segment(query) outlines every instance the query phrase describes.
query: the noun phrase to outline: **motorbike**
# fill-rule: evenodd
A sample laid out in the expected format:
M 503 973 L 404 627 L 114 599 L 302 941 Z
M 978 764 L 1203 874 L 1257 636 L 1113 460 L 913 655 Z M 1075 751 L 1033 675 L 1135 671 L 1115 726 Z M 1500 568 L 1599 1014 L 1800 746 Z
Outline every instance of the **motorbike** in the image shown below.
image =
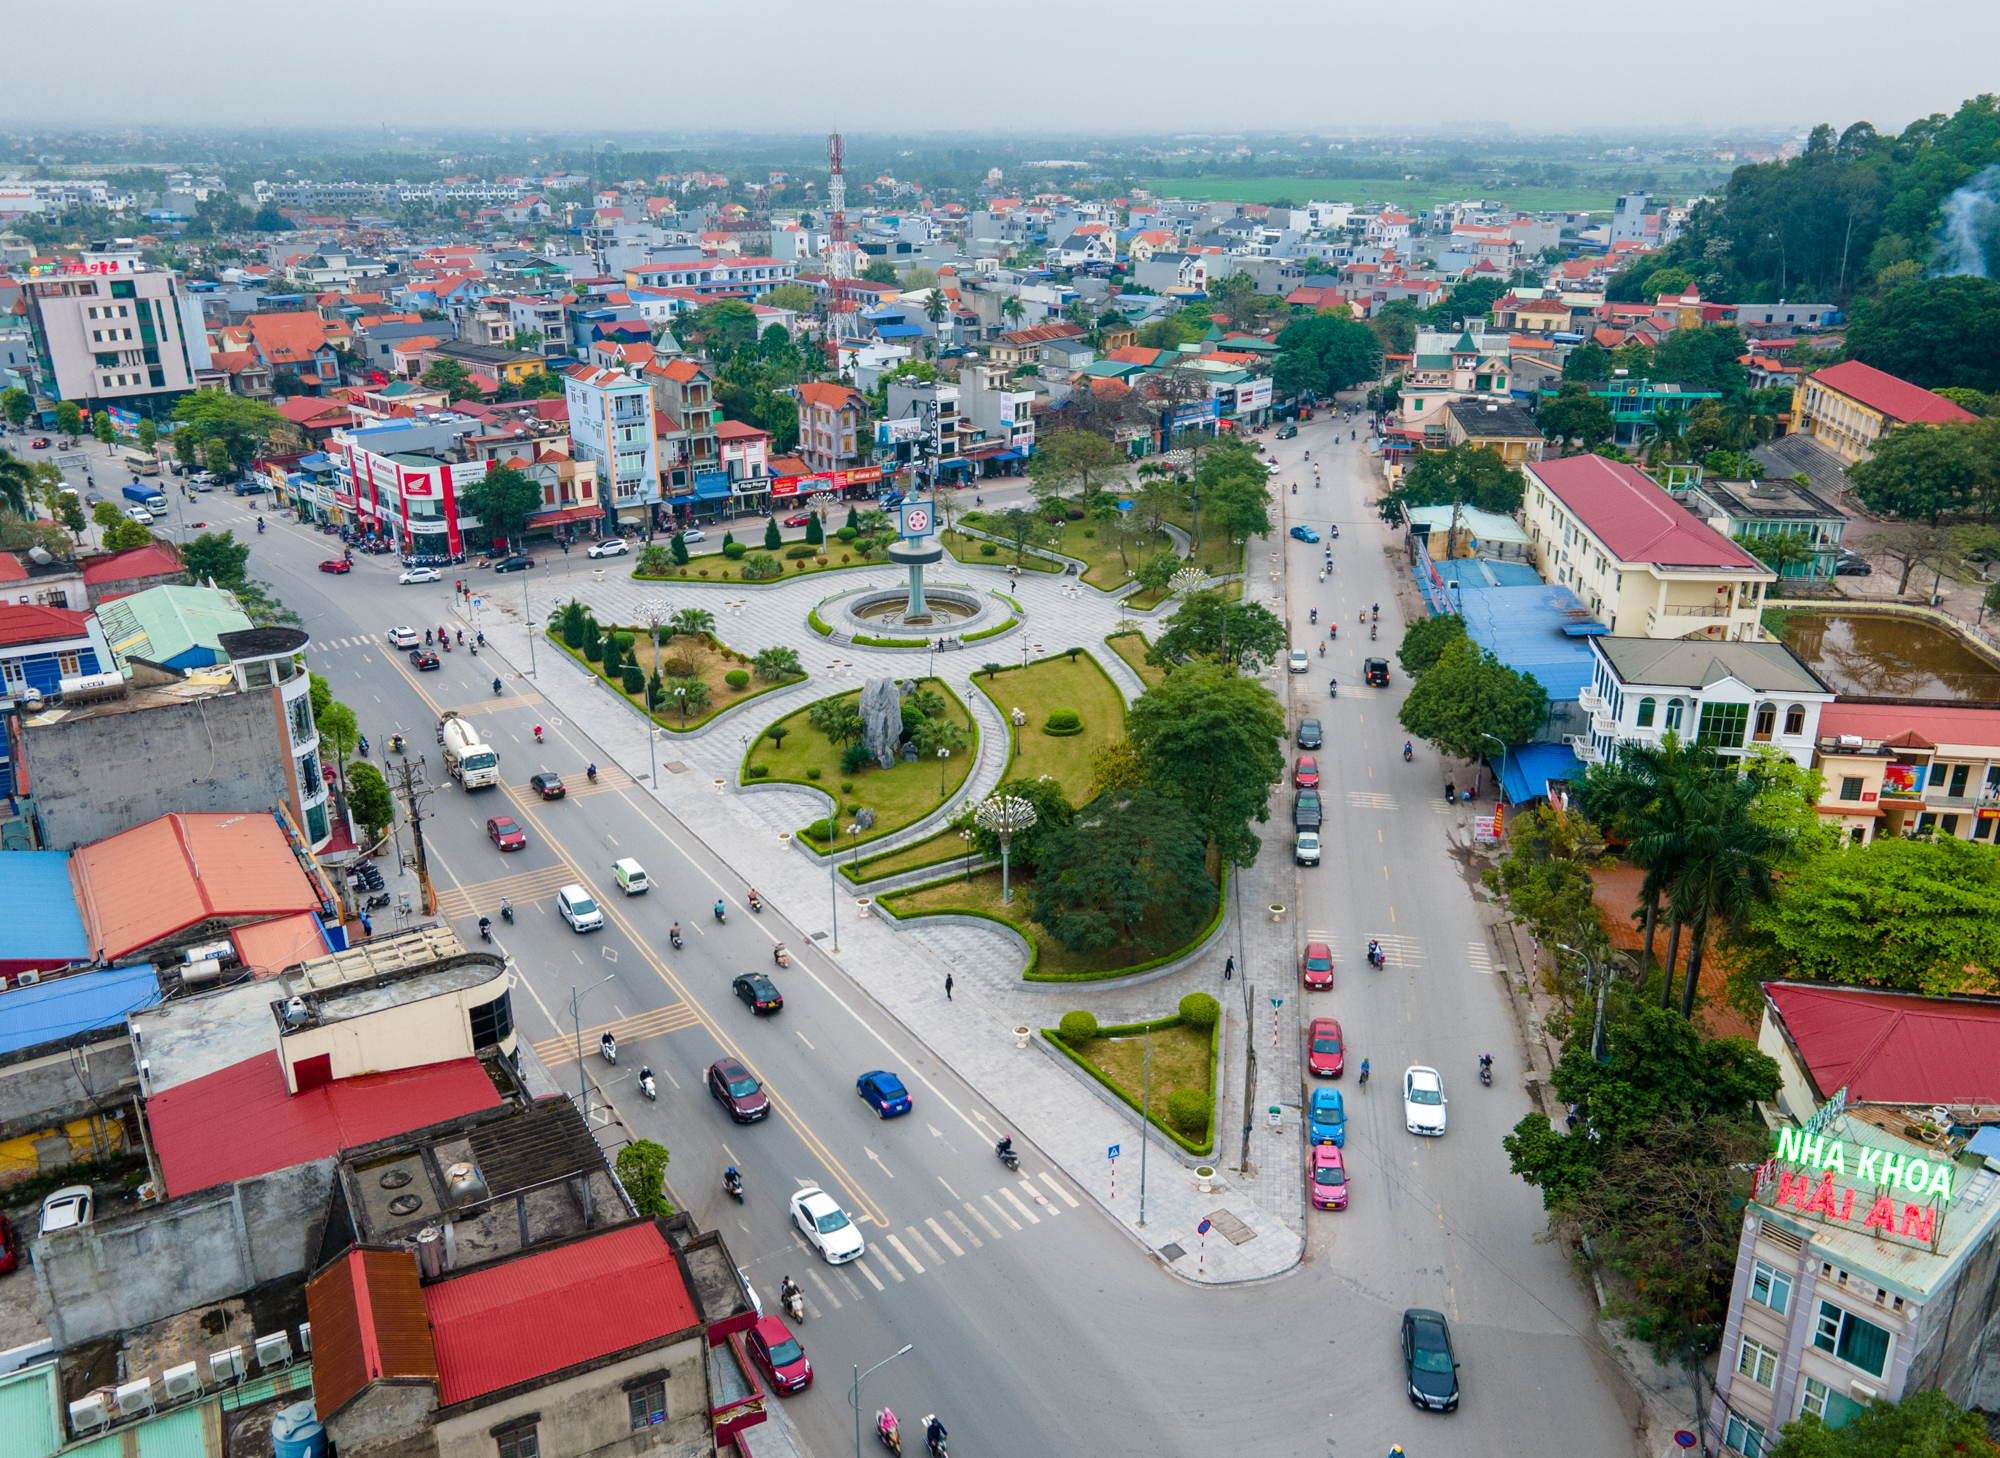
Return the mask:
M 1377 630 L 1375 625 L 1371 622 L 1370 631 L 1370 635 L 1371 641 L 1376 640 L 1377 634 Z
M 1359 1082 L 1360 1086 L 1365 1088 L 1367 1082 L 1370 1074 L 1370 1068 L 1367 1060 L 1363 1060 L 1359 1074 Z
M 478 924 L 479 933 L 482 941 L 491 942 L 491 922 L 489 918 L 481 917 Z
M 749 893 L 748 900 L 749 905 L 753 913 L 761 913 L 762 903 L 760 896 L 753 890 Z
M 1337 681 L 1330 679 L 1329 686 L 1329 693 L 1331 698 L 1337 698 Z
M 492 691 L 497 696 L 501 695 L 503 691 L 503 685 L 500 678 L 496 677 L 492 681 Z
M 742 1179 L 735 1167 L 731 1166 L 724 1172 L 723 1181 L 727 1192 L 740 1204 L 744 1203 L 744 1196 Z
M 948 1458 L 945 1434 L 940 1424 L 937 1428 L 937 1436 L 931 1436 L 935 1419 L 934 1415 L 927 1415 L 924 1420 L 927 1446 L 930 1458 Z
M 1386 965 L 1386 957 L 1378 941 L 1371 940 L 1367 952 L 1367 960 L 1371 966 L 1380 969 Z
M 406 750 L 404 737 L 399 732 L 392 736 L 390 744 L 392 752 L 400 754 L 406 754 Z
M 358 739 L 357 745 L 357 749 L 362 758 L 367 758 L 369 755 L 369 744 L 364 735 Z
M 1313 624 L 1317 623 L 1317 611 L 1315 607 L 1309 611 L 1309 622 Z
M 1338 628 L 1337 623 L 1330 625 L 1329 640 L 1337 640 Z
M 617 1043 L 615 1035 L 607 1032 L 601 1036 L 599 1046 L 601 1055 L 607 1063 L 615 1066 L 617 1059 Z
M 683 945 L 682 935 L 677 923 L 670 929 L 670 943 L 677 950 L 681 949 Z
M 718 924 L 726 924 L 726 910 L 725 903 L 719 899 L 713 906 L 713 913 Z
M 440 638 L 439 647 L 442 652 L 449 653 L 452 648 L 451 641 L 447 638 Z
M 514 922 L 512 903 L 504 898 L 500 907 L 500 913 L 503 920 L 510 924 Z
M 794 1285 L 785 1298 L 785 1308 L 795 1323 L 803 1323 L 805 1315 L 803 1292 Z
M 1480 1060 L 1479 1073 L 1482 1085 L 1490 1087 L 1492 1082 L 1492 1060 L 1490 1055 L 1483 1055 Z
M 384 891 L 367 898 L 363 905 L 366 910 L 380 909 L 388 906 L 392 900 L 388 892 Z
M 649 1068 L 642 1068 L 638 1078 L 638 1084 L 641 1092 L 650 1101 L 654 1101 L 657 1097 L 656 1083 Z
M 779 943 L 774 946 L 774 963 L 781 968 L 789 968 L 789 955 L 784 943 Z
M 1403 748 L 1403 758 L 1406 763 L 1412 762 L 1413 756 L 1413 752 L 1412 745 L 1407 742 Z
M 1013 1148 L 1010 1137 L 1004 1137 L 996 1145 L 996 1154 L 1005 1167 L 1012 1171 L 1018 1169 L 1019 1161 L 1019 1156 Z
M 878 1413 L 877 1431 L 878 1441 L 893 1455 L 900 1458 L 900 1432 L 898 1423 L 892 1411 L 885 1408 Z
M 542 725 L 536 725 L 533 729 L 535 740 L 538 745 L 544 743 L 544 730 Z
M 266 529 L 266 523 L 260 518 L 257 524 L 257 530 L 259 534 L 264 534 Z

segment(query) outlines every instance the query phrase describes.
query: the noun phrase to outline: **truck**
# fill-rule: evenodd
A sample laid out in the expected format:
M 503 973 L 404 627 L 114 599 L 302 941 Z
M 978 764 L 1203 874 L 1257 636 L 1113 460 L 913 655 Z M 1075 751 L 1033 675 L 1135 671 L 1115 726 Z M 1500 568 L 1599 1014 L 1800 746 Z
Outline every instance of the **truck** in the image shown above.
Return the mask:
M 122 494 L 125 498 L 145 507 L 150 511 L 164 512 L 168 505 L 167 498 L 157 487 L 145 485 L 128 485 L 122 489 Z
M 438 741 L 443 747 L 443 758 L 448 771 L 467 790 L 496 785 L 499 779 L 497 753 L 480 739 L 478 730 L 457 711 L 447 711 L 439 721 Z

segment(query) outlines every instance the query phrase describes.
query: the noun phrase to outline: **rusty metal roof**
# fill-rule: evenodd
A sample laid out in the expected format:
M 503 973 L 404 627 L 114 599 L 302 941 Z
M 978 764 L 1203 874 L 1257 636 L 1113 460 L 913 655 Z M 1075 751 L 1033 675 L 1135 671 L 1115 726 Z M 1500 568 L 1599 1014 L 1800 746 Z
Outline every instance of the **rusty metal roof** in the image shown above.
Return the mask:
M 370 1382 L 384 1378 L 439 1378 L 438 1363 L 414 1255 L 406 1251 L 356 1249 L 351 1251 L 308 1283 L 306 1295 L 313 1336 L 313 1387 L 321 1420 L 332 1414 Z

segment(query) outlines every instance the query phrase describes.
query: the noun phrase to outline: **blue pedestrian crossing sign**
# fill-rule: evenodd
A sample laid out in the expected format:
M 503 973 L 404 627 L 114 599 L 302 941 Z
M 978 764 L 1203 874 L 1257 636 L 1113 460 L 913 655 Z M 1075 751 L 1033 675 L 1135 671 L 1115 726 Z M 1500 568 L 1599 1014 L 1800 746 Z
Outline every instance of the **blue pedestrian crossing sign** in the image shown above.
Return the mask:
M 1119 1157 L 1121 1145 L 1114 1144 L 1108 1147 L 1108 1158 L 1114 1160 Z

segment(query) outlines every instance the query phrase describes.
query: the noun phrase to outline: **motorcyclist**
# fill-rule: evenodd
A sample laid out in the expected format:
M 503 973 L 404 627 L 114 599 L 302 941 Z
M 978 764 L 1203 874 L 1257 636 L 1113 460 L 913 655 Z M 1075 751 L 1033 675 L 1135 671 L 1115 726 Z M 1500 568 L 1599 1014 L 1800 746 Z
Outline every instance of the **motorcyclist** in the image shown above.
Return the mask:
M 678 947 L 681 940 L 681 933 L 679 925 L 675 920 L 670 929 L 670 941 Z
M 1313 608 L 1309 610 L 1309 623 L 1317 624 L 1317 609 Z
M 741 1176 L 733 1164 L 726 1168 L 723 1176 L 726 1187 L 733 1191 L 739 1189 L 741 1184 Z
M 592 761 L 587 768 L 587 780 L 594 782 L 597 777 L 597 768 Z
M 490 931 L 491 923 L 490 918 L 483 916 L 479 920 L 478 927 L 482 940 L 490 940 Z
M 713 912 L 717 920 L 720 921 L 724 920 L 726 910 L 724 901 L 720 898 L 714 903 Z
M 1371 964 L 1375 963 L 1381 955 L 1381 950 L 1379 940 L 1371 939 L 1368 944 L 1367 955 Z
M 1479 1062 L 1482 1073 L 1490 1073 L 1493 1061 L 1492 1055 L 1481 1055 Z
M 648 1066 L 642 1066 L 638 1076 L 638 1084 L 648 1097 L 654 1096 L 655 1090 L 654 1076 Z
M 1403 750 L 1403 757 L 1407 763 L 1413 759 L 1413 751 L 1412 742 L 1406 740 Z
M 762 898 L 754 886 L 748 891 L 748 900 L 753 910 L 761 908 L 762 902 Z
M 265 532 L 266 526 L 264 519 L 260 516 L 257 520 L 257 529 L 260 535 Z
M 788 1307 L 795 1296 L 802 1296 L 802 1290 L 787 1273 L 782 1280 L 780 1290 L 781 1304 Z
M 926 1420 L 926 1443 L 934 1451 L 942 1445 L 947 1435 L 946 1429 L 935 1415 L 929 1415 Z
M 543 742 L 544 732 L 544 727 L 538 724 L 533 727 L 534 736 L 538 744 Z
M 1370 1063 L 1368 1059 L 1364 1058 L 1361 1063 L 1360 1067 L 1359 1076 L 1361 1084 L 1365 1086 L 1370 1073 Z
M 608 1059 L 615 1057 L 616 1047 L 616 1040 L 615 1035 L 608 1031 L 600 1036 L 600 1053 Z
M 501 916 L 511 923 L 512 919 L 512 908 L 510 899 L 503 895 L 500 905 Z
M 501 679 L 496 676 L 492 682 L 493 691 L 496 695 L 501 693 L 503 689 L 503 685 Z
M 426 646 L 431 646 L 434 640 L 434 636 L 431 630 L 427 628 L 425 632 L 425 642 Z

